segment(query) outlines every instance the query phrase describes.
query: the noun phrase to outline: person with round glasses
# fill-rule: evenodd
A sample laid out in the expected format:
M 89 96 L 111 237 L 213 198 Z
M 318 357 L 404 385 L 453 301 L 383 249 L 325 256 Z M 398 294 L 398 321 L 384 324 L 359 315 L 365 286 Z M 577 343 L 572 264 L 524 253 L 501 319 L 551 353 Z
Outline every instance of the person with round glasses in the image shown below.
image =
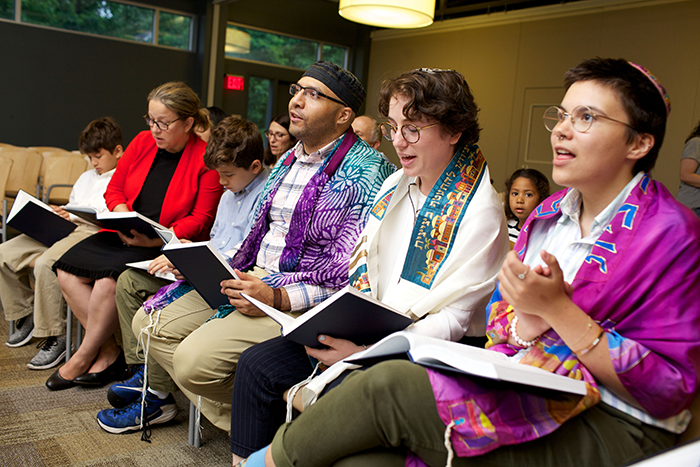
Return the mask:
M 456 342 L 465 336 L 483 345 L 485 326 L 484 308 L 495 286 L 496 275 L 509 246 L 506 224 L 501 203 L 490 183 L 489 169 L 476 143 L 479 139 L 478 109 L 466 79 L 458 72 L 423 69 L 406 72 L 381 84 L 379 112 L 409 137 L 393 134 L 393 142 L 404 168 L 387 178 L 375 199 L 371 214 L 350 258 L 349 285 L 414 319 L 407 332 Z M 363 345 L 331 336 L 319 336 L 325 349 L 312 349 L 278 337 L 255 346 L 243 353 L 237 367 L 232 402 L 231 446 L 234 454 L 244 457 L 269 443 L 287 414 L 283 394 L 291 386 L 304 380 L 314 372 L 309 356 L 327 366 L 336 365 L 329 374 L 347 368 L 342 359 L 363 349 Z M 263 363 L 277 356 L 284 359 L 283 365 L 274 366 Z
M 264 159 L 264 164 L 269 167 L 272 168 L 283 154 L 284 154 L 296 144 L 297 138 L 289 133 L 290 118 L 288 111 L 274 116 L 265 132 L 268 143 L 265 148 Z
M 665 90 L 647 69 L 621 59 L 596 58 L 582 62 L 565 73 L 565 95 L 559 107 L 563 116 L 552 128 L 553 180 L 569 188 L 549 196 L 527 221 L 513 251 L 509 252 L 498 276 L 499 285 L 488 306 L 488 350 L 500 353 L 519 365 L 527 365 L 585 382 L 586 395 L 547 392 L 425 368 L 406 361 L 383 362 L 350 376 L 292 422 L 280 427 L 270 447 L 254 453 L 246 467 L 303 465 L 384 466 L 513 466 L 622 466 L 672 447 L 691 419 L 687 410 L 700 390 L 700 309 L 697 305 L 697 292 L 700 288 L 700 220 L 649 175 L 664 136 L 669 103 Z M 580 128 L 581 119 L 594 117 L 589 128 Z M 420 127 L 431 121 L 411 122 Z M 593 112 L 575 112 L 585 106 Z
M 168 82 L 151 91 L 148 96 L 148 113 L 143 117 L 150 131 L 142 131 L 128 145 L 105 192 L 105 201 L 110 211 L 117 212 L 135 211 L 173 230 L 178 238 L 193 240 L 207 239 L 222 192 L 217 172 L 206 168 L 203 160 L 206 144 L 194 130 L 210 123 L 200 108 L 200 101 L 195 92 L 183 82 Z M 66 301 L 86 330 L 83 343 L 70 360 L 47 380 L 47 388 L 58 391 L 77 385 L 96 387 L 122 377 L 126 361 L 113 335 L 119 324 L 115 299 L 116 281 L 128 263 L 154 259 L 160 255 L 161 240 L 133 230 L 129 232 L 102 231 L 84 240 L 65 253 L 53 266 Z

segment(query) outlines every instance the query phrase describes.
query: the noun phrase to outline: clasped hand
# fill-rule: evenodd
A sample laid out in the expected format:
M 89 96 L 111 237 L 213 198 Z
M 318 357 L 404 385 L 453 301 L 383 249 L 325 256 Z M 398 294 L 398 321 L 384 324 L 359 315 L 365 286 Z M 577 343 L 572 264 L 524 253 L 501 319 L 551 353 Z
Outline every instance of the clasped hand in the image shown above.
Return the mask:
M 513 307 L 519 319 L 518 330 L 521 338 L 528 340 L 535 338 L 551 328 L 548 318 L 571 302 L 572 286 L 564 281 L 562 271 L 555 257 L 543 250 L 539 253 L 546 266 L 538 265 L 531 269 L 520 261 L 514 251 L 509 252 L 498 275 L 499 289 L 503 298 Z M 524 274 L 524 279 L 519 277 Z
M 233 279 L 227 280 L 221 282 L 221 293 L 225 294 L 229 299 L 229 303 L 242 313 L 249 316 L 266 316 L 263 312 L 246 300 L 239 294 L 244 293 L 262 302 L 272 306 L 274 302 L 274 295 L 272 289 L 257 277 L 240 271 L 236 269 L 235 271 L 240 280 Z
M 157 247 L 163 244 L 162 240 L 159 238 L 151 238 L 133 229 L 130 232 L 130 236 L 123 233 L 119 231 L 117 232 L 122 242 L 126 245 L 132 247 L 132 246 L 139 247 Z

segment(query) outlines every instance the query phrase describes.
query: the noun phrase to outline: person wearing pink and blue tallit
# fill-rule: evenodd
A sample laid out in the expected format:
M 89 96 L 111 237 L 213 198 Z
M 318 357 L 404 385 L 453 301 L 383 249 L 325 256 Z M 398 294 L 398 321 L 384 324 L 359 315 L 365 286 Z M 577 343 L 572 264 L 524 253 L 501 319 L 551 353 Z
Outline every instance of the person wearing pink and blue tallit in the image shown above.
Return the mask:
M 292 422 L 280 427 L 271 445 L 251 455 L 245 466 L 410 466 L 477 465 L 500 466 L 622 466 L 672 446 L 689 421 L 688 408 L 700 389 L 700 308 L 696 302 L 700 283 L 700 221 L 650 175 L 663 139 L 670 103 L 663 87 L 647 69 L 618 58 L 586 60 L 565 74 L 566 95 L 560 105 L 549 108 L 543 118 L 552 136 L 554 182 L 570 188 L 550 196 L 530 216 L 513 251 L 508 254 L 499 274 L 499 286 L 488 307 L 487 347 L 516 361 L 586 382 L 586 396 L 545 393 L 424 368 L 401 360 L 380 363 L 363 372 L 355 372 Z

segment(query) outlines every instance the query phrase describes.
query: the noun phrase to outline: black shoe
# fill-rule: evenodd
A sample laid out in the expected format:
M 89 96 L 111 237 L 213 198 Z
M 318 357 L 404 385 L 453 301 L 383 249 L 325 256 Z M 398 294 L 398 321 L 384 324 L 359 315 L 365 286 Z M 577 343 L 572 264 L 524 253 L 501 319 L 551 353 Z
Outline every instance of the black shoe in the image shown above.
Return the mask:
M 105 369 L 100 372 L 94 373 L 87 373 L 80 375 L 73 380 L 74 383 L 81 386 L 94 387 L 99 387 L 116 380 L 121 380 L 127 367 L 123 351 L 122 351 L 114 362 Z
M 49 390 L 56 391 L 67 389 L 75 386 L 74 380 L 66 380 L 60 375 L 59 370 L 56 370 L 48 379 L 46 382 L 46 385 Z

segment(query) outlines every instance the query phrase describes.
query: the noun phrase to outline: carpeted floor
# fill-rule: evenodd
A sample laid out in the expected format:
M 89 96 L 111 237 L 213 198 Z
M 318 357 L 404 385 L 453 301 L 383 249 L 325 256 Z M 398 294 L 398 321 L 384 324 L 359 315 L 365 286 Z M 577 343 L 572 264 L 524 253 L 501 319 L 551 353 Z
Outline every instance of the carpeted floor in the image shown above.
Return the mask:
M 64 391 L 52 392 L 45 387 L 45 382 L 54 370 L 34 371 L 27 369 L 26 364 L 36 353 L 39 339 L 33 339 L 28 345 L 13 349 L 4 345 L 8 335 L 8 323 L 0 318 L 0 467 L 68 466 L 117 466 L 121 467 L 142 466 L 187 466 L 192 465 L 231 466 L 228 434 L 216 428 L 203 418 L 202 446 L 198 449 L 187 444 L 189 401 L 180 393 L 176 394 L 179 412 L 175 419 L 165 424 L 153 427 L 151 443 L 141 441 L 141 433 L 114 435 L 102 430 L 96 422 L 97 411 L 110 407 L 106 397 L 107 388 L 89 389 L 75 387 Z

